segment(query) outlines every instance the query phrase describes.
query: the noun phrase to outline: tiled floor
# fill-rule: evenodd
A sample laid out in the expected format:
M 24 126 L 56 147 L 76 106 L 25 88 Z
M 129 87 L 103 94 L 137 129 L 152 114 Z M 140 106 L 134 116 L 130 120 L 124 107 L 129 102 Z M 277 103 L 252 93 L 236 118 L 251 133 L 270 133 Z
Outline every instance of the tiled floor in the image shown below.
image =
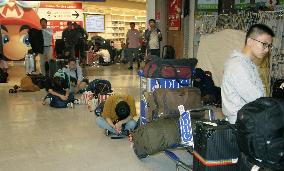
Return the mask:
M 19 84 L 20 78 L 24 76 L 24 68 L 23 64 L 17 64 L 10 68 L 10 80 L 8 84 L 0 84 L 0 171 L 135 171 L 170 171 L 175 170 L 175 164 L 162 153 L 140 160 L 135 155 L 127 139 L 113 140 L 104 135 L 104 131 L 99 128 L 95 123 L 95 118 L 94 114 L 88 111 L 85 105 L 78 105 L 73 109 L 56 109 L 41 104 L 41 98 L 45 95 L 45 91 L 30 93 L 26 93 L 8 94 L 8 89 L 15 84 Z M 97 78 L 102 78 L 110 80 L 115 93 L 127 93 L 133 95 L 137 101 L 139 98 L 139 79 L 136 75 L 136 71 L 127 71 L 127 65 L 115 65 L 104 67 L 93 67 L 86 70 L 86 74 L 88 74 L 90 79 Z M 186 162 L 192 162 L 192 157 L 184 151 L 177 151 Z M 136 106 L 139 108 L 138 101 Z

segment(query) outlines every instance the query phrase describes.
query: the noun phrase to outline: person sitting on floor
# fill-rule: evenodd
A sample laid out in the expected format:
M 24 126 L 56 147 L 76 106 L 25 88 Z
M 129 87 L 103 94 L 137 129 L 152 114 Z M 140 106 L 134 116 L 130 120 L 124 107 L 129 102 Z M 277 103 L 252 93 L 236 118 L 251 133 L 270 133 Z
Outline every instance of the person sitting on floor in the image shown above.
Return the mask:
M 68 76 L 61 70 L 59 70 L 55 73 L 54 77 L 46 81 L 46 90 L 48 91 L 48 95 L 45 98 L 43 104 L 45 104 L 45 100 L 48 98 L 50 98 L 51 99 L 50 104 L 51 107 L 62 108 L 66 108 L 67 106 L 72 107 L 75 99 L 73 93 L 70 93 L 69 86 Z
M 215 86 L 214 81 L 213 81 L 211 72 L 207 71 L 205 72 L 200 68 L 196 68 L 195 71 L 193 86 L 199 88 L 201 92 L 201 94 L 202 100 L 205 105 L 210 105 L 215 104 L 213 105 L 221 106 L 221 91 L 220 87 Z
M 97 60 L 98 60 L 99 64 L 109 64 L 111 61 L 110 54 L 108 50 L 103 48 L 102 47 L 99 43 L 95 43 L 94 48 L 94 53 L 95 51 L 94 55 Z
M 109 97 L 108 97 L 106 101 L 105 102 L 102 114 L 102 116 L 100 116 L 96 119 L 96 123 L 102 128 L 107 130 L 107 135 L 111 134 L 110 133 L 114 136 L 119 136 L 123 137 L 127 135 L 129 131 L 134 129 L 135 128 L 137 123 L 136 122 L 133 118 L 137 115 L 136 112 L 135 103 L 134 98 L 128 95 L 113 95 Z
M 86 88 L 88 82 L 85 78 L 84 80 L 82 69 L 77 63 L 75 58 L 69 58 L 67 67 L 65 68 L 63 68 L 64 73 L 66 73 L 69 78 L 70 82 L 70 91 L 76 94 L 82 92 L 80 91 Z

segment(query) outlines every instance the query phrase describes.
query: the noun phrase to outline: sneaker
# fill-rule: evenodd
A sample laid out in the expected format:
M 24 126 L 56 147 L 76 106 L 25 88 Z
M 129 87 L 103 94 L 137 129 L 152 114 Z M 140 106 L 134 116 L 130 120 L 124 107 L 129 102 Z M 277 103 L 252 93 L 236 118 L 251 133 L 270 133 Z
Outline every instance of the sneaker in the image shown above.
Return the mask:
M 105 131 L 107 137 L 108 136 L 110 135 L 110 131 L 109 130 L 105 130 L 106 132 Z
M 74 103 L 71 102 L 67 104 L 67 107 L 72 108 L 74 107 Z
M 118 134 L 116 134 L 110 135 L 110 138 L 113 139 L 121 139 L 127 137 L 124 135 L 120 134 L 116 135 Z
M 133 70 L 133 67 L 131 66 L 127 68 L 129 69 L 127 70 Z
M 81 99 L 75 99 L 74 102 L 74 104 L 82 104 L 81 101 Z

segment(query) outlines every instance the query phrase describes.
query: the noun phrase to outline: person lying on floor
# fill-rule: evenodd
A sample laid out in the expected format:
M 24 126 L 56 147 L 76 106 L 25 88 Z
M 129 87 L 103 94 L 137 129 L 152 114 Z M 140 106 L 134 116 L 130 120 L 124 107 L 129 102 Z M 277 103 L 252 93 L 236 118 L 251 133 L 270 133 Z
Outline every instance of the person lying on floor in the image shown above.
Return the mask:
M 109 51 L 106 49 L 102 48 L 102 47 L 99 43 L 95 43 L 94 48 L 94 53 L 95 51 L 94 55 L 97 60 L 98 60 L 99 64 L 105 65 L 110 64 L 111 60 Z
M 102 114 L 102 116 L 97 117 L 96 122 L 100 127 L 107 130 L 107 135 L 112 134 L 114 135 L 112 136 L 119 136 L 123 137 L 130 133 L 128 132 L 135 129 L 137 123 L 136 122 L 133 118 L 137 115 L 136 112 L 135 103 L 134 98 L 128 95 L 113 95 L 109 97 L 108 97 L 106 101 L 105 102 Z
M 51 98 L 50 105 L 51 107 L 62 108 L 66 108 L 67 106 L 72 107 L 75 99 L 73 93 L 70 93 L 69 87 L 69 83 L 67 75 L 61 70 L 60 70 L 56 72 L 53 78 L 49 79 L 46 83 L 46 89 L 48 92 L 48 96 L 47 94 L 46 98 Z
M 87 79 L 84 79 L 82 69 L 77 63 L 75 58 L 69 58 L 67 67 L 65 68 L 63 68 L 63 72 L 67 74 L 67 75 L 70 80 L 70 91 L 73 93 L 79 93 L 86 88 L 88 82 Z

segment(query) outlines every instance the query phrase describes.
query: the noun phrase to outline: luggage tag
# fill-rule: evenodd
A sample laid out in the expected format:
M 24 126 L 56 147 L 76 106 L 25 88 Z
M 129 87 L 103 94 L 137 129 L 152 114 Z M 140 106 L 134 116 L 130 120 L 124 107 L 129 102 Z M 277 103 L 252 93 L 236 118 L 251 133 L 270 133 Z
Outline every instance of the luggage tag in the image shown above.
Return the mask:
M 181 144 L 188 146 L 194 146 L 193 137 L 192 131 L 191 122 L 190 112 L 185 110 L 183 105 L 178 106 L 178 107 L 180 114 L 179 123 L 181 139 Z

